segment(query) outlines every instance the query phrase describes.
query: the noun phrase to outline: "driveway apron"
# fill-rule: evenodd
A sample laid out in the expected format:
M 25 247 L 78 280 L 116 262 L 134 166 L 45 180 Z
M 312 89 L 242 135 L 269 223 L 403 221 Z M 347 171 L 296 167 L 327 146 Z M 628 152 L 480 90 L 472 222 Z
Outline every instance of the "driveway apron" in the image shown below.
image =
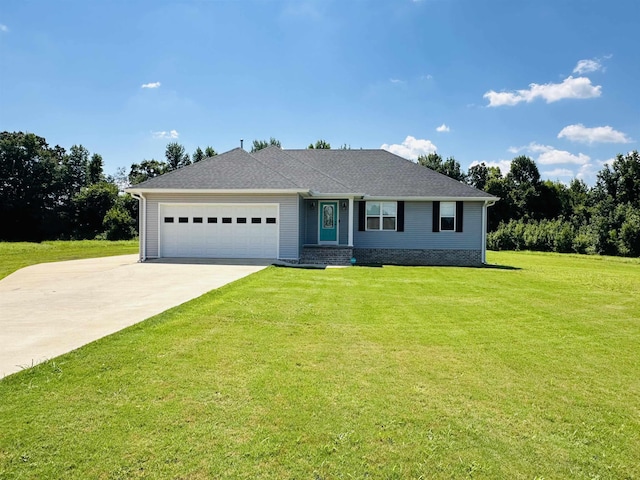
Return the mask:
M 138 263 L 138 255 L 120 256 L 40 264 L 21 269 L 0 281 L 0 378 L 69 351 L 143 320 L 266 267 L 266 262 L 219 262 L 195 261 Z

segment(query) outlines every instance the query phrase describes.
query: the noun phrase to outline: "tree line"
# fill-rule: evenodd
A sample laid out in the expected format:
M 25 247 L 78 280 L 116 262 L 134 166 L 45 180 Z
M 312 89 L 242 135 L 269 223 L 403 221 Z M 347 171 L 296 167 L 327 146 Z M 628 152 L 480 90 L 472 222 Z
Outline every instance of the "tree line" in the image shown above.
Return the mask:
M 574 179 L 567 185 L 558 181 L 542 180 L 536 163 L 527 156 L 518 156 L 512 160 L 509 171 L 504 174 L 499 168 L 482 163 L 472 166 L 465 173 L 454 157 L 443 158 L 437 153 L 421 156 L 416 160 L 419 164 L 496 196 L 502 199 L 488 210 L 488 248 L 498 250 L 516 250 L 521 249 L 631 256 L 640 256 L 640 155 L 634 151 L 624 155 L 618 155 L 611 165 L 605 165 L 597 175 L 596 184 L 591 188 L 582 180 Z M 102 155 L 90 152 L 81 145 L 73 145 L 68 151 L 57 145 L 51 148 L 43 138 L 31 133 L 0 132 L 0 145 L 0 240 L 89 239 L 93 238 L 124 239 L 137 235 L 137 200 L 122 192 L 123 188 L 217 155 L 213 147 L 197 148 L 191 155 L 177 141 L 166 145 L 165 160 L 151 159 L 132 164 L 128 171 L 120 168 L 115 176 L 104 175 Z M 281 147 L 281 142 L 272 137 L 268 140 L 253 140 L 251 153 L 270 146 Z M 331 149 L 330 143 L 322 139 L 308 145 L 308 149 Z M 345 143 L 340 149 L 351 149 Z
M 526 156 L 518 156 L 512 160 L 509 171 L 504 176 L 498 167 L 490 167 L 483 163 L 470 167 L 465 174 L 453 157 L 444 159 L 436 153 L 419 157 L 418 163 L 498 197 L 500 201 L 489 209 L 488 220 L 488 248 L 495 250 L 530 250 L 584 253 L 640 257 L 640 155 L 637 150 L 624 155 L 619 154 L 610 165 L 605 165 L 598 173 L 595 185 L 591 188 L 581 179 L 574 179 L 567 185 L 558 181 L 542 180 L 536 162 Z
M 73 239 L 96 238 L 118 239 L 129 238 L 135 234 L 137 202 L 128 196 L 119 195 L 119 190 L 113 178 L 104 174 L 102 156 L 96 153 L 92 154 L 82 145 L 74 145 L 68 151 L 57 145 L 51 148 L 44 138 L 31 133 L 13 132 L 0 132 L 0 216 L 2 223 L 0 230 L 0 239 L 15 241 L 38 241 L 46 239 Z

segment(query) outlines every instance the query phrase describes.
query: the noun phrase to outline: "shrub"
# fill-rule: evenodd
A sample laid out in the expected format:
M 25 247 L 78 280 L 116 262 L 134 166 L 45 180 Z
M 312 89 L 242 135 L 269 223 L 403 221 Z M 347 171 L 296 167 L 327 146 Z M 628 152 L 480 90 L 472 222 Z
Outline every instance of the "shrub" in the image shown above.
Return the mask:
M 107 240 L 124 240 L 134 238 L 136 233 L 135 228 L 135 221 L 131 216 L 128 210 L 122 204 L 117 204 L 105 214 L 103 221 L 104 233 Z

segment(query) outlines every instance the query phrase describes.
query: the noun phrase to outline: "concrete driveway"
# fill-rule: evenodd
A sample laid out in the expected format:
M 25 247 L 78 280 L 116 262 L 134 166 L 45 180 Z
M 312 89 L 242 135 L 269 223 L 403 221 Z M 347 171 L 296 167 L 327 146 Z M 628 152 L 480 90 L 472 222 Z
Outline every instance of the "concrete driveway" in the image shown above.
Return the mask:
M 265 268 L 269 262 L 253 261 L 210 262 L 206 261 L 170 261 L 138 263 L 138 255 L 119 256 L 41 264 L 21 269 L 0 281 L 0 378 L 32 365 L 65 353 L 136 323 L 233 281 Z

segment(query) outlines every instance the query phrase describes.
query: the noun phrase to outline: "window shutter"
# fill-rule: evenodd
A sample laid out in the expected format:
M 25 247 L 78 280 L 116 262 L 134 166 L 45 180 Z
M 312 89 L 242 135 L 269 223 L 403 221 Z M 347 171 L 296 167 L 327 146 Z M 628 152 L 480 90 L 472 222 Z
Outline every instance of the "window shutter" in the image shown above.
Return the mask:
M 464 207 L 463 209 L 464 202 L 462 201 L 457 201 L 456 204 L 456 232 L 463 232 L 463 213 Z
M 398 201 L 397 204 L 397 231 L 400 232 L 404 232 L 404 201 Z
M 358 230 L 361 231 L 365 231 L 366 215 L 366 203 L 365 201 L 361 201 L 357 203 L 359 207 L 358 214 Z
M 440 230 L 440 202 L 438 201 L 433 201 L 433 214 L 432 231 L 435 232 L 439 232 Z

